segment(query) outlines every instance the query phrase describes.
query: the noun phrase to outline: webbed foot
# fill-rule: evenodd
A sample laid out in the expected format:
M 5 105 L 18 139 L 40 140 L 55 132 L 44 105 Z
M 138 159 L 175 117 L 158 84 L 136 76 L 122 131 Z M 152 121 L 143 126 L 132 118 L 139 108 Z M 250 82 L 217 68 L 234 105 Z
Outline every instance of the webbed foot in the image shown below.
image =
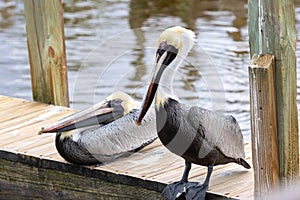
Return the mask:
M 192 197 L 195 196 L 197 200 L 200 198 L 198 198 L 203 192 L 203 191 L 200 192 L 195 190 L 199 190 L 201 185 L 200 186 L 198 182 L 188 182 L 178 181 L 180 182 L 175 182 L 166 186 L 166 187 L 161 194 L 162 196 L 170 200 L 190 199 L 194 199 L 190 197 Z M 204 197 L 203 199 L 205 199 L 205 195 L 206 191 L 204 191 Z
M 181 199 L 192 200 L 205 200 L 206 193 L 208 189 L 209 183 L 210 178 L 213 170 L 213 165 L 209 165 L 208 168 L 208 172 L 205 180 L 203 184 L 201 184 L 197 182 L 188 182 L 187 179 L 191 166 L 190 163 L 186 162 L 186 165 L 184 173 L 181 181 L 177 182 L 175 182 L 166 186 L 161 195 L 164 197 L 168 198 L 170 200 L 177 200 Z
M 185 196 L 187 200 L 205 200 L 206 193 L 208 189 L 208 185 L 206 184 L 202 184 L 202 185 L 198 183 L 197 185 L 194 185 L 188 188 L 186 192 L 186 195 Z

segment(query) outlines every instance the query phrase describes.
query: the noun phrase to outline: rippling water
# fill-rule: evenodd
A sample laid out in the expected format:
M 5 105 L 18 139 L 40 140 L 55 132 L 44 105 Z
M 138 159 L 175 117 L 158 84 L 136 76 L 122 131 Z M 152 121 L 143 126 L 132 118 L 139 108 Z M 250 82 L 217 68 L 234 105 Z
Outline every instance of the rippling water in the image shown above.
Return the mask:
M 92 0 L 86 1 L 64 0 L 64 10 L 66 45 L 71 105 L 74 109 L 81 109 L 97 102 L 116 90 L 121 90 L 130 94 L 140 102 L 146 90 L 148 80 L 150 76 L 154 55 L 154 49 L 158 36 L 165 28 L 175 25 L 182 25 L 195 31 L 197 36 L 197 44 L 178 73 L 174 85 L 174 89 L 183 103 L 196 104 L 213 109 L 223 111 L 236 117 L 241 126 L 246 139 L 250 141 L 250 128 L 248 76 L 249 53 L 247 23 L 247 5 L 245 0 L 200 0 L 166 0 L 162 1 L 140 0 L 114 0 L 100 1 Z M 0 80 L 0 94 L 32 100 L 30 81 L 30 75 L 26 42 L 26 34 L 23 4 L 22 0 L 4 0 L 0 5 L 0 65 L 1 69 Z M 296 2 L 296 25 L 299 33 L 300 27 L 300 3 Z M 298 47 L 296 56 L 300 57 L 300 52 Z

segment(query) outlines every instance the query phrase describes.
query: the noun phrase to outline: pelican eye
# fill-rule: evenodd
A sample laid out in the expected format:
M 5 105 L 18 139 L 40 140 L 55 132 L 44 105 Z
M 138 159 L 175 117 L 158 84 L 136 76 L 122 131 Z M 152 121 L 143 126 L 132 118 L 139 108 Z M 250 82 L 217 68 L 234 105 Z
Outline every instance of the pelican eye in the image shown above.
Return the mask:
M 164 49 L 159 49 L 157 50 L 157 54 L 160 58 L 166 50 Z
M 166 50 L 166 48 L 168 45 L 166 41 L 164 41 L 160 43 L 156 53 L 156 59 L 157 57 L 156 62 L 158 62 L 160 58 L 164 53 Z
M 107 102 L 107 106 L 111 108 L 117 108 L 122 105 L 121 104 L 123 101 L 120 99 L 112 99 L 114 100 L 110 100 Z
M 167 66 L 174 60 L 178 53 L 178 49 L 175 46 L 171 45 L 167 45 L 166 47 L 167 55 L 164 60 L 163 63 L 163 65 Z

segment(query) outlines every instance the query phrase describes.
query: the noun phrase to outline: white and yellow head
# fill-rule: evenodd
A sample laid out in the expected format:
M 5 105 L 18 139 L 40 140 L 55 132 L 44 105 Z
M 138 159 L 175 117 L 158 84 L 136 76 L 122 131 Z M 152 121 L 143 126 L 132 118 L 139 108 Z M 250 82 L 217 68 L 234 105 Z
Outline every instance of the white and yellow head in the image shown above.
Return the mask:
M 157 50 L 158 50 L 163 47 L 164 44 L 171 45 L 175 47 L 178 51 L 177 56 L 182 56 L 180 57 L 185 58 L 193 46 L 195 42 L 195 33 L 192 31 L 184 28 L 180 26 L 177 26 L 169 28 L 162 32 L 158 40 L 157 46 Z
M 124 115 L 127 114 L 134 109 L 137 109 L 137 105 L 136 101 L 135 101 L 127 94 L 123 92 L 118 91 L 113 93 L 105 99 L 107 100 L 105 101 L 111 101 L 116 99 L 120 99 L 122 101 L 121 103 L 122 108 L 123 106 L 124 111 Z
M 156 99 L 155 103 L 158 107 L 164 104 L 167 100 L 169 98 L 177 99 L 176 95 L 173 94 L 173 89 L 172 84 L 175 73 L 178 68 L 182 62 L 186 57 L 193 46 L 195 42 L 195 35 L 193 31 L 184 28 L 179 26 L 175 26 L 167 29 L 163 31 L 158 40 L 156 52 L 156 57 L 152 74 L 151 82 L 142 107 L 140 115 L 137 121 L 138 125 L 142 120 L 150 106 L 156 93 Z M 159 91 L 157 93 L 158 87 Z

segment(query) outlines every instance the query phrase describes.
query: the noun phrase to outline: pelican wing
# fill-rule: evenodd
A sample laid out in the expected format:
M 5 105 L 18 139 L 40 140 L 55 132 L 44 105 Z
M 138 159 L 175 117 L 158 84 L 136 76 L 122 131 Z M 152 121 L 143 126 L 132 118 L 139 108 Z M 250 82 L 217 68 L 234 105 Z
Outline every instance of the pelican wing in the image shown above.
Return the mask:
M 243 140 L 243 136 L 239 125 L 233 116 L 226 116 L 203 108 L 194 106 L 190 108 L 190 110 L 188 114 L 188 118 L 189 122 L 194 129 L 212 146 L 216 146 L 223 154 L 229 157 L 236 158 L 243 158 L 245 157 Z
M 83 146 L 97 159 L 102 162 L 106 162 L 111 160 L 115 158 L 136 150 L 148 144 L 153 141 L 157 138 L 155 114 L 154 110 L 151 110 L 144 119 L 144 121 L 141 126 L 136 126 L 136 120 L 140 111 L 134 110 L 129 113 L 123 117 L 108 124 L 99 128 L 94 128 L 82 131 L 80 139 L 78 142 Z

